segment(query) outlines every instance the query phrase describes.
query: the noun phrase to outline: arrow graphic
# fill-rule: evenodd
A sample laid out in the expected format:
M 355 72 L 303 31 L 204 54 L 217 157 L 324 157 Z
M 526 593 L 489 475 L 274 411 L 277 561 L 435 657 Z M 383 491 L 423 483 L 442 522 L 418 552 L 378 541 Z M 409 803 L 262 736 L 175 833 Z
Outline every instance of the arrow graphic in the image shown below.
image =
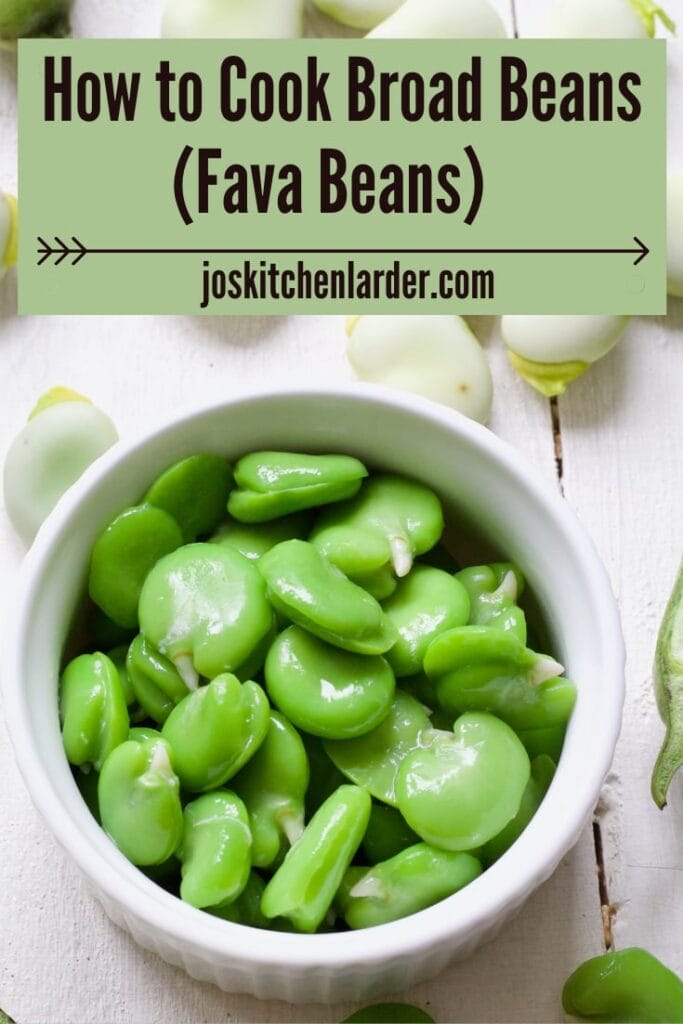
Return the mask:
M 398 253 L 409 255 L 586 255 L 622 254 L 634 256 L 633 266 L 638 266 L 651 250 L 636 236 L 632 237 L 637 247 L 619 248 L 396 248 L 360 248 L 356 249 L 314 248 L 304 249 L 296 248 L 91 248 L 85 245 L 75 236 L 71 236 L 71 243 L 65 243 L 60 237 L 55 235 L 53 245 L 38 235 L 38 266 L 43 266 L 54 257 L 56 267 L 71 257 L 70 266 L 75 267 L 86 256 L 97 255 L 301 255 L 394 255 Z

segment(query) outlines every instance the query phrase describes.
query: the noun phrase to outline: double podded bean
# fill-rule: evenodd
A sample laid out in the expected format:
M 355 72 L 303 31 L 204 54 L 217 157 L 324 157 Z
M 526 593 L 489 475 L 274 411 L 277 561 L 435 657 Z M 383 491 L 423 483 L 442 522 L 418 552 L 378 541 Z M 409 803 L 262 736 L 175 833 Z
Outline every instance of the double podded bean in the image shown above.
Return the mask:
M 268 586 L 268 596 L 273 607 L 285 617 L 327 642 L 344 650 L 369 655 L 383 654 L 396 643 L 397 635 L 396 627 L 375 599 L 322 556 L 312 544 L 296 539 L 278 545 L 259 559 L 258 567 Z
M 162 734 L 173 752 L 173 764 L 184 788 L 192 792 L 201 792 L 221 786 L 236 774 L 256 752 L 265 739 L 269 726 L 269 703 L 263 690 L 254 682 L 240 683 L 235 675 L 223 674 L 187 696 L 173 710 L 162 727 Z
M 559 675 L 564 670 L 554 659 L 532 652 L 511 632 L 490 625 L 459 627 L 441 634 L 429 647 L 424 662 L 426 673 L 434 681 L 439 704 L 453 715 L 476 710 L 492 712 L 517 730 L 534 729 L 566 724 L 574 707 L 576 692 L 573 683 Z
M 299 931 L 312 933 L 320 926 L 331 907 L 346 871 L 362 840 L 370 815 L 371 801 L 366 791 L 356 786 L 341 786 L 317 811 L 297 843 L 292 848 L 266 887 L 261 904 L 262 911 L 267 918 L 283 917 L 289 919 Z
M 110 753 L 121 743 L 127 739 L 129 728 L 129 718 L 124 690 L 115 664 L 104 654 L 97 653 L 92 655 L 82 655 L 73 660 L 64 671 L 61 682 L 60 711 L 63 741 L 67 758 L 73 766 L 94 766 L 98 771 Z
M 182 547 L 158 561 L 148 574 L 140 595 L 139 606 L 140 629 L 157 650 L 172 661 L 187 684 L 192 688 L 196 687 L 199 675 L 211 679 L 222 673 L 235 671 L 247 660 L 272 627 L 272 611 L 266 597 L 265 584 L 256 566 L 236 550 L 211 544 L 196 543 Z
M 235 481 L 238 487 L 230 496 L 228 508 L 232 517 L 246 523 L 264 522 L 306 509 L 344 500 L 356 494 L 368 470 L 357 459 L 342 455 L 306 455 L 283 452 L 261 452 L 248 455 L 239 460 L 235 468 Z
M 233 782 L 234 791 L 243 799 L 248 811 L 253 841 L 251 861 L 255 867 L 267 868 L 278 861 L 283 851 L 297 842 L 303 832 L 305 819 L 304 800 L 309 781 L 309 767 L 307 754 L 300 736 L 286 718 L 276 712 L 271 712 L 269 726 L 265 739 L 257 751 Z
M 444 523 L 440 502 L 434 493 L 422 484 L 399 477 L 389 475 L 373 477 L 365 484 L 356 498 L 321 513 L 310 539 L 322 554 L 352 579 L 364 578 L 391 568 L 398 579 L 407 576 L 412 567 L 414 558 L 435 546 L 442 534 Z
M 455 722 L 452 733 L 434 730 L 427 740 L 427 745 L 418 747 L 402 760 L 396 779 L 396 796 L 399 809 L 409 825 L 423 840 L 441 849 L 453 851 L 468 851 L 477 849 L 500 833 L 517 814 L 530 776 L 530 762 L 523 745 L 509 726 L 499 719 L 486 713 L 470 712 L 463 715 Z
M 242 801 L 234 794 L 224 789 L 202 795 L 188 804 L 184 811 L 184 827 L 181 853 L 182 867 L 181 898 L 200 909 L 234 901 L 243 891 L 249 878 L 251 865 L 250 855 L 252 840 L 249 815 Z
M 387 717 L 395 693 L 395 679 L 388 662 L 382 657 L 355 654 L 332 647 L 298 626 L 290 626 L 281 633 L 270 648 L 265 667 L 265 675 L 268 692 L 275 705 L 299 728 L 315 736 L 338 740 L 357 737 L 369 732 Z
M 366 928 L 388 923 L 424 909 L 454 893 L 468 884 L 481 874 L 481 864 L 475 857 L 467 853 L 443 851 L 422 842 L 405 849 L 393 857 L 370 868 L 351 866 L 345 876 L 337 898 L 339 912 L 351 929 Z

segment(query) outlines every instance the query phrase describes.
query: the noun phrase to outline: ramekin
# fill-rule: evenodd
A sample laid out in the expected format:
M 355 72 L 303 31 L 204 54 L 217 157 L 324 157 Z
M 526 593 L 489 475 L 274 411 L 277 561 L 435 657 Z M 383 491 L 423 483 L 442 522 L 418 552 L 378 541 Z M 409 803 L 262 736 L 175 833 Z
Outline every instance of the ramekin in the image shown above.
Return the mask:
M 618 612 L 605 571 L 586 533 L 560 495 L 528 468 L 520 454 L 479 425 L 428 401 L 360 384 L 342 389 L 281 391 L 232 400 L 178 419 L 132 444 L 116 446 L 85 473 L 44 524 L 22 568 L 14 600 L 4 676 L 4 709 L 18 764 L 33 801 L 61 845 L 85 875 L 109 916 L 141 945 L 200 980 L 263 998 L 310 1002 L 358 999 L 404 988 L 432 976 L 494 936 L 576 842 L 595 805 L 618 739 L 624 695 L 624 649 Z M 463 890 L 431 908 L 401 921 L 359 932 L 305 936 L 255 930 L 216 919 L 181 902 L 151 882 L 119 853 L 91 816 L 76 787 L 62 749 L 58 717 L 58 677 L 64 642 L 85 587 L 89 555 L 96 536 L 115 513 L 138 499 L 158 472 L 181 457 L 203 450 L 231 456 L 264 448 L 333 451 L 355 454 L 373 466 L 423 480 L 440 494 L 452 524 L 467 522 L 492 550 L 519 562 L 542 608 L 555 651 L 578 686 L 578 698 L 557 773 L 544 803 L 519 840 L 494 866 Z

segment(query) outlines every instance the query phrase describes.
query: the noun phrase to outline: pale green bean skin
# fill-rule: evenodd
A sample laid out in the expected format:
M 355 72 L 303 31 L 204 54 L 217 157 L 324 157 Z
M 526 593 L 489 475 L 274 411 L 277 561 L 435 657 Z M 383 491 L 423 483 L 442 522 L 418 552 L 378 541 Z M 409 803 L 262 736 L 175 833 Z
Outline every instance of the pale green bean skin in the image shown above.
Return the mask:
M 366 791 L 354 786 L 342 786 L 321 806 L 307 826 L 301 838 L 289 852 L 283 863 L 268 883 L 261 902 L 261 910 L 268 919 L 283 917 L 291 921 L 298 932 L 313 933 L 323 923 L 346 871 L 361 842 L 366 829 L 371 807 L 370 797 Z
M 351 929 L 366 928 L 388 923 L 427 908 L 451 895 L 470 883 L 481 874 L 481 863 L 469 853 L 454 853 L 440 850 L 423 843 L 419 843 L 404 850 L 393 857 L 371 868 L 353 867 L 347 872 L 337 898 L 337 908 Z
M 184 811 L 184 828 L 181 854 L 182 866 L 181 899 L 200 909 L 234 901 L 242 893 L 248 881 L 251 867 L 251 850 L 252 840 L 248 813 L 244 804 L 235 794 L 226 790 L 220 790 L 203 795 L 187 805 Z

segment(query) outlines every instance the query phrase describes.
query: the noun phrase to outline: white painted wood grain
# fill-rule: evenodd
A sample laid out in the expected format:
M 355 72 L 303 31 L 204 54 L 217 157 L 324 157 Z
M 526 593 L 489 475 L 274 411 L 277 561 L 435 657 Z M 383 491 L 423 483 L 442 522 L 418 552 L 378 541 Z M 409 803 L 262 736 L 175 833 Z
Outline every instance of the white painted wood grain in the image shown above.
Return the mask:
M 671 386 L 683 378 L 680 308 L 677 325 L 643 321 L 633 326 L 630 342 L 580 383 L 562 405 L 567 493 L 601 547 L 622 600 L 629 644 L 631 698 L 605 824 L 613 896 L 630 904 L 617 917 L 618 942 L 641 942 L 666 955 L 682 930 L 681 908 L 671 897 L 671 869 L 680 868 L 681 814 L 653 815 L 647 797 L 648 758 L 660 733 L 649 695 L 649 668 L 654 632 L 681 543 L 680 409 Z M 32 809 L 0 725 L 0 1006 L 22 1024 L 174 1024 L 186 1021 L 337 1021 L 350 1007 L 290 1007 L 225 994 L 194 981 L 140 949 L 111 923 Z M 123 436 L 132 437 L 161 421 L 201 403 L 272 383 L 330 383 L 350 379 L 341 322 L 336 318 L 206 319 L 172 318 L 16 318 L 15 283 L 11 275 L 0 286 L 0 382 L 4 384 L 0 433 L 2 454 L 39 393 L 60 382 L 85 392 L 114 416 Z M 592 840 L 589 834 L 498 940 L 439 979 L 404 995 L 426 1006 L 440 1021 L 558 1021 L 561 983 L 577 961 L 600 951 L 602 937 Z M 497 386 L 491 428 L 522 450 L 541 474 L 555 478 L 549 405 L 513 375 L 500 346 L 496 320 L 472 321 L 489 354 Z M 76 5 L 75 31 L 87 36 L 155 36 L 159 22 L 160 0 L 82 0 Z M 16 180 L 16 137 L 13 59 L 0 53 L 0 186 L 13 187 Z M 21 550 L 4 516 L 0 516 L 0 586 L 8 599 Z M 525 0 L 520 25 L 541 4 Z M 321 30 L 328 20 L 314 16 L 310 31 Z M 502 0 L 499 6 L 510 25 L 510 6 Z

